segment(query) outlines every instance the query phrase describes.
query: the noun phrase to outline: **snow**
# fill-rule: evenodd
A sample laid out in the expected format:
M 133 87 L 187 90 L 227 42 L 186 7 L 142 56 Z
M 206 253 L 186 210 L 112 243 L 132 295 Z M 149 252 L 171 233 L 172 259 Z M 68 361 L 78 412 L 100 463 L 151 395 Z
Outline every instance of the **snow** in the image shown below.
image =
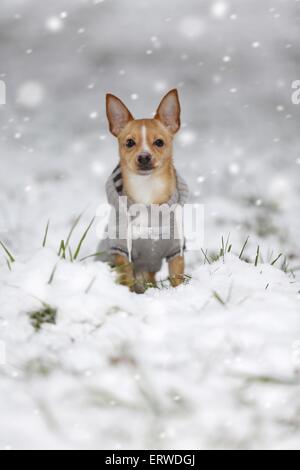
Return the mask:
M 300 78 L 296 52 L 299 48 L 299 2 L 272 1 L 272 11 L 260 0 L 202 1 L 173 2 L 126 0 L 84 2 L 77 0 L 42 2 L 35 0 L 1 0 L 1 47 L 0 84 L 6 86 L 7 100 L 0 108 L 1 169 L 0 174 L 0 237 L 16 259 L 9 271 L 6 254 L 0 246 L 0 449 L 55 448 L 59 449 L 204 448 L 277 449 L 300 448 L 299 405 L 300 342 L 299 256 L 299 111 L 296 86 Z M 204 251 L 215 257 L 229 233 L 233 253 L 211 264 L 205 264 L 202 253 L 187 254 L 187 270 L 192 282 L 177 289 L 150 290 L 141 297 L 115 284 L 115 272 L 91 259 L 75 263 L 57 258 L 58 247 L 80 213 L 84 213 L 72 237 L 73 250 L 100 205 L 106 202 L 104 183 L 117 164 L 117 143 L 108 132 L 105 111 L 105 93 L 111 92 L 123 99 L 135 117 L 150 117 L 166 91 L 177 86 L 181 98 L 183 127 L 174 144 L 176 167 L 190 184 L 193 203 L 204 204 L 206 214 Z M 98 216 L 82 248 L 81 258 L 95 253 L 103 223 Z M 45 308 L 48 303 L 50 323 L 44 323 L 38 332 L 34 329 L 30 315 Z M 250 237 L 244 256 L 250 264 L 237 259 L 246 237 Z M 46 249 L 41 249 L 47 221 L 50 223 Z M 262 259 L 254 266 L 258 245 Z M 274 267 L 269 264 L 283 253 Z
M 98 263 L 74 264 L 58 259 L 52 250 L 44 249 L 13 265 L 13 271 L 1 271 L 2 298 L 1 323 L 1 336 L 6 346 L 7 365 L 1 369 L 1 393 L 6 394 L 1 406 L 2 423 L 7 423 L 0 430 L 0 448 L 65 448 L 72 449 L 171 448 L 287 448 L 294 446 L 295 433 L 290 432 L 294 429 L 299 403 L 299 306 L 299 283 L 292 282 L 283 272 L 267 265 L 252 266 L 231 255 L 211 265 L 194 265 L 190 284 L 177 289 L 149 290 L 144 297 L 132 294 L 125 288 L 114 284 L 114 276 L 105 265 Z M 40 332 L 35 332 L 30 323 L 29 313 L 41 308 L 42 301 L 58 310 L 56 325 L 44 324 Z M 56 271 L 52 285 L 47 284 L 54 266 Z M 87 294 L 86 289 L 94 278 L 94 284 Z M 31 433 L 25 432 L 30 421 Z

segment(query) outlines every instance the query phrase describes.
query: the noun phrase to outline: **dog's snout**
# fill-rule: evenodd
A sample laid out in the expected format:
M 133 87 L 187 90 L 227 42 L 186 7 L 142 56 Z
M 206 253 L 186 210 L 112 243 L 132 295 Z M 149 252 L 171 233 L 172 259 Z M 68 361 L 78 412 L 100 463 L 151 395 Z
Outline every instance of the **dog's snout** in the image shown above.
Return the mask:
M 150 166 L 152 161 L 152 157 L 150 153 L 141 153 L 137 158 L 138 164 L 142 167 L 146 167 Z

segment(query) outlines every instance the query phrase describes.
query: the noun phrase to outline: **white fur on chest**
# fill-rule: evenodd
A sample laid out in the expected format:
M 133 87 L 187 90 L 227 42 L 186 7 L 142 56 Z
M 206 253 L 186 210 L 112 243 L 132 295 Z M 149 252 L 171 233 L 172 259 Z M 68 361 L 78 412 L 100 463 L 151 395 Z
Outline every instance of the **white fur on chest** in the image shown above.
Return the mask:
M 166 189 L 166 184 L 165 179 L 152 175 L 145 176 L 133 174 L 130 174 L 128 178 L 128 183 L 130 187 L 130 191 L 131 195 L 136 203 L 148 205 L 153 204 L 161 195 L 165 193 Z

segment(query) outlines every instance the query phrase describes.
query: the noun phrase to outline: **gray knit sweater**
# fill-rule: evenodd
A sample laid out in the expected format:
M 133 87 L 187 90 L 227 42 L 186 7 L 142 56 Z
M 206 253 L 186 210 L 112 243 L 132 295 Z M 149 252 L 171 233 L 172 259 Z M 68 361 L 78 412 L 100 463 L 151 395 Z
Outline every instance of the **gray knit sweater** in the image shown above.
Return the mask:
M 180 220 L 173 209 L 184 206 L 188 200 L 189 192 L 188 187 L 184 180 L 177 174 L 177 186 L 176 190 L 168 202 L 163 206 L 168 206 L 172 209 L 170 218 L 165 219 L 161 217 L 159 219 L 152 217 L 153 206 L 143 206 L 143 216 L 136 217 L 136 213 L 140 211 L 135 211 L 135 216 L 124 217 L 124 213 L 140 206 L 127 199 L 123 191 L 123 184 L 120 164 L 114 171 L 108 180 L 106 186 L 107 197 L 109 203 L 114 209 L 111 215 L 110 221 L 99 247 L 100 259 L 105 262 L 113 263 L 113 255 L 120 254 L 128 258 L 129 262 L 133 263 L 136 272 L 157 272 L 161 269 L 163 260 L 169 261 L 183 253 L 185 248 L 180 215 Z M 164 226 L 164 220 L 168 220 L 168 227 Z M 158 209 L 162 209 L 161 205 Z

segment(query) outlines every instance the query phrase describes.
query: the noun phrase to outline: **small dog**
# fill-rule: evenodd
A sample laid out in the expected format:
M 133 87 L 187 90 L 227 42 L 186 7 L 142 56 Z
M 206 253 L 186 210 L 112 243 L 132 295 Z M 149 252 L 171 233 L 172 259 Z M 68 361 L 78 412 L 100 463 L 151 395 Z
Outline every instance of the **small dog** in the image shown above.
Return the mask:
M 178 205 L 182 206 L 187 202 L 188 190 L 186 183 L 176 172 L 173 161 L 173 138 L 180 128 L 180 104 L 177 90 L 171 90 L 162 100 L 153 119 L 147 119 L 135 120 L 130 112 L 120 99 L 110 94 L 106 98 L 106 108 L 110 131 L 118 139 L 119 145 L 120 163 L 111 176 L 106 187 L 109 203 L 116 207 L 121 196 L 126 196 L 131 204 L 143 204 L 149 208 L 153 205 Z M 161 268 L 163 259 L 168 260 L 171 285 L 176 287 L 183 283 L 185 266 L 183 253 L 184 249 L 183 240 L 129 240 L 122 240 L 117 237 L 113 240 L 106 240 L 101 243 L 99 250 L 103 253 L 102 260 L 111 263 L 117 270 L 119 274 L 119 283 L 138 293 L 144 293 L 146 284 L 156 285 L 156 274 Z

